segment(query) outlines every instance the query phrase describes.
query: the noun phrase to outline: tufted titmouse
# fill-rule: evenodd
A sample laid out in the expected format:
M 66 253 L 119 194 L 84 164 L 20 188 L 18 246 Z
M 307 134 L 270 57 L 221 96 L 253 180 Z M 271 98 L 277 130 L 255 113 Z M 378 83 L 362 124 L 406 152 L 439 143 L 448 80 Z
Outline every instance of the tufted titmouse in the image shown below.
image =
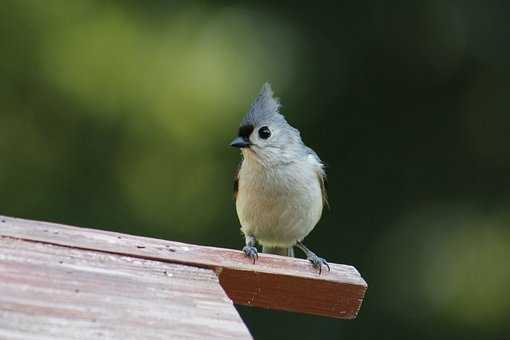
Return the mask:
M 256 241 L 263 246 L 263 252 L 288 256 L 294 256 L 293 246 L 296 246 L 304 252 L 307 258 L 320 273 L 323 265 L 329 269 L 327 262 L 308 249 L 302 242 L 315 226 L 321 217 L 323 206 L 327 203 L 325 185 L 325 175 L 324 166 L 316 153 L 302 142 L 299 131 L 291 126 L 279 112 L 280 104 L 273 94 L 270 84 L 265 83 L 250 109 L 241 122 L 238 135 L 229 145 L 242 149 L 242 160 L 235 177 L 234 192 L 237 213 L 246 242 L 243 252 L 255 262 L 257 256 Z

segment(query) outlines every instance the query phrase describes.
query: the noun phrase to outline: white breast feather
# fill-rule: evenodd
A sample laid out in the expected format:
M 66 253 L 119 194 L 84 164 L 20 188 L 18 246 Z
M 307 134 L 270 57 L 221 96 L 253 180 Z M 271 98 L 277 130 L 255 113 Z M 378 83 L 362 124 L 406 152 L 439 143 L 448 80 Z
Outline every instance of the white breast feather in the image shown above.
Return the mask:
M 237 211 L 243 233 L 255 236 L 260 244 L 269 246 L 290 247 L 307 236 L 317 223 L 321 216 L 323 205 L 321 188 L 318 176 L 321 170 L 321 164 L 312 156 L 310 155 L 300 161 L 272 168 L 265 168 L 256 162 L 244 159 L 239 174 L 239 189 L 236 204 Z

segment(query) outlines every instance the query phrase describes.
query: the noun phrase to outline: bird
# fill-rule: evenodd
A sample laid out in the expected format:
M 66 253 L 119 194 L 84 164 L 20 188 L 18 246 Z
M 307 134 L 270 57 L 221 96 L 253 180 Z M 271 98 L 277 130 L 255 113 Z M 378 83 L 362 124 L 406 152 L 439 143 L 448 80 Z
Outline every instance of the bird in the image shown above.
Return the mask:
M 280 112 L 280 102 L 274 95 L 270 82 L 265 82 L 240 124 L 237 135 L 230 145 L 241 150 L 241 161 L 234 177 L 234 197 L 236 210 L 245 240 L 244 255 L 252 259 L 254 264 L 258 258 L 257 243 L 261 245 L 263 253 L 294 257 L 294 247 L 300 249 L 320 275 L 323 266 L 330 270 L 328 262 L 314 253 L 303 244 L 303 240 L 314 228 L 319 221 L 324 207 L 328 205 L 326 189 L 326 179 L 325 166 L 315 151 L 305 145 L 301 138 L 299 130 L 291 126 Z

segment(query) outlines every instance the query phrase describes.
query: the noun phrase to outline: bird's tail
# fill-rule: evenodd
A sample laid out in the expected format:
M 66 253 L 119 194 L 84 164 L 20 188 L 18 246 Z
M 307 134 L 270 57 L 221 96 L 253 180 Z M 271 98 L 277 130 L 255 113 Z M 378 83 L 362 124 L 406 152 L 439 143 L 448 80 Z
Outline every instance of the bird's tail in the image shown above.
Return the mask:
M 278 255 L 292 257 L 294 257 L 294 251 L 293 247 L 287 247 L 289 248 L 281 247 L 273 247 L 263 246 L 263 253 L 266 253 Z

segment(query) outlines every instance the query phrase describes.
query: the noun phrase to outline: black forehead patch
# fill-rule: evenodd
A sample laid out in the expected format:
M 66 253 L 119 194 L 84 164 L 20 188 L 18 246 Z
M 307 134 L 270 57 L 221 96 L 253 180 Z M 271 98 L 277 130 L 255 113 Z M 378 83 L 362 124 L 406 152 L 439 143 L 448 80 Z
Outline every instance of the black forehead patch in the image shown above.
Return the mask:
M 238 136 L 241 137 L 248 139 L 254 129 L 254 126 L 250 124 L 251 125 L 242 125 L 239 129 Z

